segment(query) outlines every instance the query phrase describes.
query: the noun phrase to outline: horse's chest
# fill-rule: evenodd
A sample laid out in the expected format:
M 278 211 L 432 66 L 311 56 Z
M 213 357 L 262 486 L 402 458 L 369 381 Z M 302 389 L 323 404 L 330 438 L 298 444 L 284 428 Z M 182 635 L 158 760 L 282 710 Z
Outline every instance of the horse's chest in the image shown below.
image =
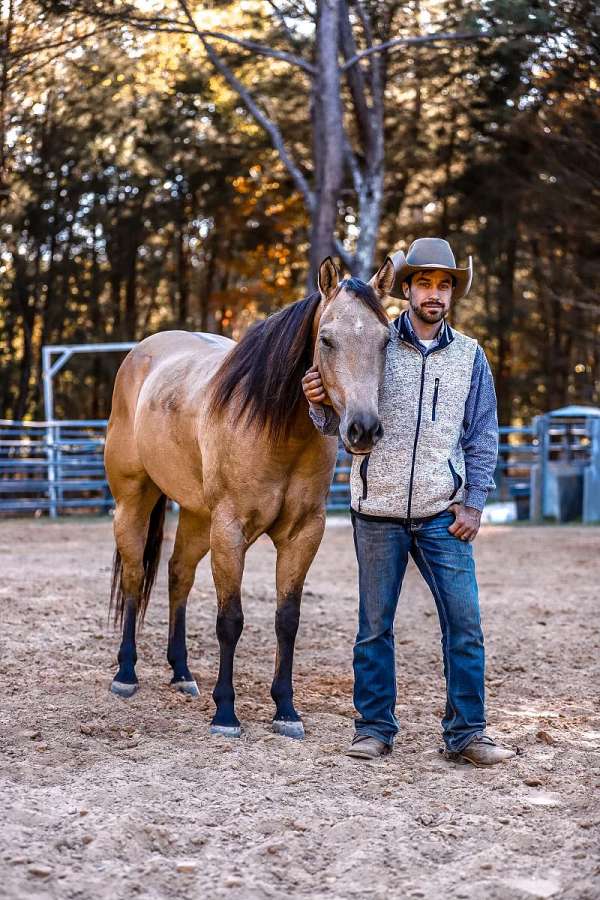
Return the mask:
M 292 447 L 276 452 L 262 439 L 241 441 L 230 436 L 226 443 L 231 449 L 230 454 L 215 454 L 213 449 L 203 453 L 205 490 L 211 509 L 225 503 L 244 524 L 245 531 L 257 534 L 266 531 L 282 517 L 291 520 L 300 520 L 324 506 L 335 462 L 337 443 L 336 439 L 318 437 L 318 441 L 311 441 L 299 447 Z

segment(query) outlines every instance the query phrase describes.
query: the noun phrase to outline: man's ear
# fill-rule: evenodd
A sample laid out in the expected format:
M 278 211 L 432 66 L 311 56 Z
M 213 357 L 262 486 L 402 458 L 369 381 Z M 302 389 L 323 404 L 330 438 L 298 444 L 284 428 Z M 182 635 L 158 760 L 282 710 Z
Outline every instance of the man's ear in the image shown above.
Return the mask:
M 318 275 L 318 287 L 323 301 L 327 302 L 339 284 L 339 272 L 332 259 L 329 255 L 320 265 Z
M 369 282 L 378 298 L 382 298 L 388 295 L 392 289 L 395 278 L 395 269 L 391 258 L 388 255 L 382 265 Z
M 410 286 L 409 282 L 405 281 L 402 284 L 402 290 L 404 297 L 408 300 L 410 296 Z

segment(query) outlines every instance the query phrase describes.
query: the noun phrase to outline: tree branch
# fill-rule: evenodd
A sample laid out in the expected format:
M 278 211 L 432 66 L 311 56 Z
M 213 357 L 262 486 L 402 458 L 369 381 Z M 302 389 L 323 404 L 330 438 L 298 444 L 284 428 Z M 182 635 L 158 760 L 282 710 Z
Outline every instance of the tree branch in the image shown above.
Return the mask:
M 266 0 L 274 11 L 291 45 L 297 47 L 299 46 L 299 42 L 288 25 L 284 14 L 273 0 Z
M 202 30 L 198 28 L 188 7 L 186 0 L 177 0 L 184 13 L 188 23 L 162 16 L 139 16 L 130 7 L 118 12 L 110 12 L 86 9 L 85 4 L 75 6 L 86 10 L 89 16 L 115 22 L 122 22 L 140 30 L 158 33 L 171 33 L 194 34 L 200 37 L 224 41 L 266 57 L 275 58 L 302 69 L 311 75 L 315 73 L 314 67 L 307 61 L 296 55 L 277 50 L 254 41 L 234 37 L 219 31 Z
M 363 71 L 360 66 L 350 68 L 346 72 L 346 76 L 351 95 L 358 132 L 359 140 L 365 148 L 365 152 L 369 152 L 372 142 L 371 125 L 368 106 L 366 98 L 365 81 Z M 347 0 L 341 0 L 340 7 L 340 42 L 343 55 L 346 60 L 356 57 L 356 46 L 349 17 L 349 13 Z
M 361 22 L 366 43 L 368 48 L 373 48 L 373 35 L 371 25 L 367 14 L 362 4 L 361 0 L 353 0 L 353 5 Z
M 54 42 L 33 44 L 19 48 L 10 54 L 10 59 L 15 60 L 38 53 L 42 51 L 57 49 L 61 47 L 65 48 L 65 52 L 68 52 L 69 46 L 83 42 L 90 38 L 95 37 L 108 31 L 115 26 L 107 25 L 82 34 L 77 34 L 72 37 L 67 38 Z
M 434 33 L 411 37 L 393 39 L 378 45 L 362 50 L 353 57 L 345 62 L 340 71 L 345 71 L 355 65 L 363 58 L 402 46 L 411 46 L 434 43 L 442 41 L 477 41 L 502 36 L 491 32 L 461 32 L 457 33 Z
M 267 57 L 271 57 L 283 61 L 300 68 L 313 76 L 316 72 L 315 67 L 302 58 L 292 54 L 270 48 L 256 42 L 244 39 L 239 39 L 220 32 L 204 31 L 195 30 L 199 36 L 225 41 Z
M 310 212 L 314 206 L 314 196 L 306 180 L 299 167 L 291 157 L 285 146 L 281 132 L 277 126 L 259 107 L 249 92 L 204 37 L 200 36 L 201 40 L 209 58 L 214 67 L 224 78 L 230 86 L 238 95 L 254 119 L 267 133 L 282 162 L 293 180 L 297 188 L 302 194 Z
M 313 76 L 315 73 L 315 68 L 309 63 L 301 57 L 271 48 L 250 40 L 240 39 L 233 37 L 221 32 L 206 31 L 199 29 L 189 8 L 187 0 L 178 0 L 179 5 L 195 34 L 201 39 L 208 38 L 222 40 L 252 51 L 261 55 L 278 59 L 300 68 Z
M 363 177 L 357 157 L 351 145 L 345 130 L 342 138 L 345 160 L 351 175 L 355 191 L 358 197 L 363 187 Z

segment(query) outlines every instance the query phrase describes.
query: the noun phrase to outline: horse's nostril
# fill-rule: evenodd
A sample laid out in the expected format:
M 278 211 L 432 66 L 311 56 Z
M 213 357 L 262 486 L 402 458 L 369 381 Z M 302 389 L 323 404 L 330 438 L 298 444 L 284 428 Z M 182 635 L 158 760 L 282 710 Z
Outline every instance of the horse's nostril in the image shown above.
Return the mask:
M 384 432 L 383 427 L 381 423 L 379 423 L 376 428 L 374 432 L 373 437 L 376 441 L 379 441 L 383 435 Z
M 355 421 L 350 424 L 348 431 L 348 439 L 353 446 L 360 442 L 364 432 L 363 427 Z

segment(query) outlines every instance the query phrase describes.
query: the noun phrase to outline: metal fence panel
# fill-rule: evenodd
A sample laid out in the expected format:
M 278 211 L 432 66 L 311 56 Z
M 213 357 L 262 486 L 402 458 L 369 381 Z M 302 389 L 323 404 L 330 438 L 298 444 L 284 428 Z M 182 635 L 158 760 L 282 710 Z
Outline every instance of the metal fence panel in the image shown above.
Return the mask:
M 103 420 L 68 420 L 48 422 L 20 422 L 0 420 L 0 513 L 18 513 L 47 512 L 52 516 L 75 510 L 106 512 L 114 506 L 104 469 L 103 456 L 107 421 Z M 504 427 L 500 428 L 499 458 L 495 476 L 496 488 L 489 499 L 509 499 L 512 486 L 520 482 L 529 482 L 530 471 L 538 456 L 537 432 L 534 427 Z M 347 510 L 350 504 L 350 474 L 352 458 L 340 444 L 332 483 L 327 502 L 328 511 Z
M 12 513 L 46 511 L 53 517 L 67 510 L 87 509 L 106 510 L 114 505 L 104 471 L 103 455 L 106 429 L 106 420 L 84 420 L 45 422 L 16 422 L 0 419 L 0 512 Z

